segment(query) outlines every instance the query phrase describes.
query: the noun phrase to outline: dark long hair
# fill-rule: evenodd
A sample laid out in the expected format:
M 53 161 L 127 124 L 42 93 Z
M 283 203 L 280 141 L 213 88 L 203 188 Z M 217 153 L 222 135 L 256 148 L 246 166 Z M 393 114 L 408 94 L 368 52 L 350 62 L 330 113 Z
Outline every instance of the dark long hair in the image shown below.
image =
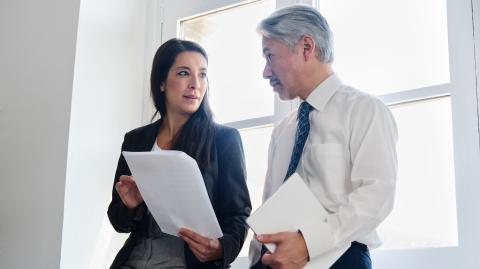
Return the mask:
M 180 129 L 173 141 L 173 145 L 172 149 L 179 150 L 184 152 L 196 160 L 202 172 L 205 172 L 211 160 L 211 150 L 215 133 L 213 118 L 211 109 L 208 102 L 208 85 L 207 90 L 201 103 L 197 111 L 192 114 L 184 125 Z M 165 92 L 160 90 L 161 84 L 166 81 L 168 73 L 178 55 L 182 52 L 188 51 L 200 53 L 208 62 L 208 58 L 204 49 L 196 43 L 189 41 L 174 38 L 169 40 L 160 46 L 155 55 L 153 62 L 150 82 L 151 84 L 151 94 L 156 110 L 152 120 L 158 112 L 160 115 L 160 121 L 163 121 L 167 113 Z

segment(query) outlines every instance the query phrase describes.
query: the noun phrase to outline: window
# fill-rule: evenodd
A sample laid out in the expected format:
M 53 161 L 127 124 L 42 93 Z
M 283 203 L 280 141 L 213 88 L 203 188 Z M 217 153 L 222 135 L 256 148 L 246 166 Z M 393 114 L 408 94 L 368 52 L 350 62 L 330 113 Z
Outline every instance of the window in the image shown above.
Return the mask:
M 478 32 L 478 3 L 466 0 L 409 0 L 400 2 L 389 0 L 356 0 L 273 1 L 231 1 L 235 6 L 226 7 L 206 1 L 187 11 L 178 8 L 170 9 L 165 22 L 165 37 L 173 37 L 179 19 L 182 27 L 196 20 L 206 22 L 208 16 L 220 16 L 233 9 L 238 10 L 271 2 L 271 7 L 261 17 L 253 18 L 254 11 L 246 11 L 239 24 L 251 29 L 274 8 L 293 3 L 315 3 L 332 27 L 335 39 L 335 55 L 334 70 L 344 82 L 354 87 L 378 96 L 390 107 L 397 121 L 400 137 L 398 146 L 399 170 L 396 204 L 393 212 L 379 228 L 384 241 L 383 250 L 371 254 L 378 268 L 451 268 L 459 265 L 463 268 L 475 268 L 475 247 L 478 238 L 479 206 L 475 203 L 476 191 L 480 187 L 477 179 L 480 174 L 478 146 L 478 102 L 475 77 L 474 30 Z M 224 115 L 220 108 L 235 91 L 223 97 L 215 97 L 217 86 L 212 85 L 212 96 L 215 111 L 222 117 L 216 120 L 240 129 L 244 143 L 249 174 L 249 184 L 254 202 L 260 200 L 264 170 L 258 179 L 253 175 L 267 155 L 251 154 L 256 149 L 265 154 L 269 136 L 274 123 L 298 104 L 294 103 L 281 104 L 271 95 L 266 100 L 265 110 L 239 115 Z M 228 40 L 222 37 L 208 37 L 217 27 L 205 27 L 192 31 L 182 29 L 183 36 L 202 43 L 203 38 L 211 57 L 225 48 L 224 44 L 216 44 L 211 40 Z M 244 56 L 257 54 L 254 61 L 258 61 L 260 51 L 257 46 L 244 42 L 244 33 L 252 34 L 252 30 L 242 31 L 240 26 L 237 35 L 229 36 L 229 45 L 239 43 L 232 38 L 243 37 L 241 49 L 234 49 L 235 53 L 242 51 Z M 214 84 L 213 72 L 225 71 L 226 65 L 219 69 L 214 67 L 216 60 L 210 59 L 210 76 Z M 253 94 L 245 102 L 249 108 L 259 105 L 251 103 L 262 98 Z M 265 81 L 259 79 L 260 69 L 255 72 L 262 92 L 268 91 Z M 420 217 L 419 225 L 413 225 L 408 219 Z M 239 258 L 244 266 L 233 268 L 245 268 L 245 258 Z M 225 81 L 234 81 L 242 72 Z M 441 212 L 432 206 L 444 208 Z M 262 182 L 255 186 L 255 180 Z M 208 47 L 208 38 L 212 47 Z
M 449 70 L 446 1 L 430 0 L 406 0 L 402 1 L 382 0 L 320 0 L 319 9 L 328 21 L 334 34 L 334 45 L 335 51 L 334 70 L 341 75 L 342 79 L 351 85 L 377 95 L 444 84 L 450 82 Z
M 209 53 L 210 100 L 213 111 L 216 112 L 216 120 L 221 123 L 229 123 L 274 115 L 274 104 L 273 91 L 269 90 L 268 82 L 262 78 L 264 63 L 260 60 L 262 56 L 261 45 L 261 38 L 255 31 L 258 22 L 274 10 L 275 1 L 259 1 L 243 5 L 237 6 L 198 17 L 182 21 L 181 26 L 184 38 L 195 41 L 202 45 Z M 248 104 L 248 109 L 245 109 L 245 104 Z
M 212 109 L 216 116 L 216 121 L 239 128 L 244 146 L 247 171 L 247 182 L 254 211 L 261 203 L 268 156 L 268 146 L 275 119 L 279 118 L 282 110 L 281 105 L 275 105 L 276 100 L 270 86 L 266 80 L 262 78 L 264 64 L 262 60 L 261 37 L 254 31 L 259 21 L 275 10 L 275 0 L 265 0 L 239 5 L 181 21 L 181 30 L 183 38 L 195 41 L 202 45 L 209 52 L 209 66 L 210 98 Z M 247 239 L 239 256 L 247 256 L 249 243 L 254 235 L 250 230 Z
M 426 101 L 424 99 L 441 95 L 448 96 L 449 71 L 446 14 L 446 3 L 428 0 L 393 3 L 377 0 L 362 1 L 348 0 L 339 1 L 325 0 L 320 2 L 320 11 L 327 17 L 335 37 L 335 56 L 334 69 L 344 81 L 355 87 L 380 96 L 386 103 L 397 104 L 390 107 L 398 123 L 400 139 L 398 146 L 399 164 L 398 189 L 394 211 L 379 229 L 384 239 L 384 248 L 399 248 L 441 246 L 453 246 L 457 244 L 457 236 L 451 117 L 448 97 Z M 211 79 L 210 96 L 218 121 L 232 125 L 242 123 L 240 131 L 244 142 L 248 173 L 248 182 L 254 208 L 258 207 L 261 201 L 267 156 L 268 143 L 273 125 L 274 99 L 272 92 L 261 77 L 262 69 L 260 38 L 254 31 L 257 23 L 274 10 L 274 1 L 258 1 L 182 21 L 181 28 L 185 38 L 200 42 L 210 53 L 209 75 Z M 429 207 L 433 204 L 442 205 L 442 213 Z M 250 20 L 241 20 L 247 13 Z M 410 221 L 418 218 L 422 224 Z M 436 230 L 428 228 L 435 223 Z M 423 16 L 427 9 L 430 15 Z M 227 46 L 222 40 L 228 40 Z
M 390 107 L 397 123 L 399 133 L 398 152 L 399 171 L 394 209 L 386 220 L 378 229 L 383 242 L 382 248 L 390 249 L 458 246 L 456 212 L 456 204 L 453 159 L 453 146 L 450 97 L 436 98 L 394 105 Z
M 207 49 L 210 55 L 210 77 L 220 74 L 233 75 L 228 79 L 220 77 L 212 80 L 212 96 L 219 121 L 241 129 L 249 175 L 248 182 L 254 204 L 259 203 L 263 185 L 263 165 L 266 161 L 268 143 L 273 124 L 296 103 L 280 103 L 273 97 L 266 82 L 261 78 L 257 63 L 262 65 L 259 44 L 253 45 L 256 35 L 254 29 L 257 22 L 277 7 L 287 3 L 316 3 L 333 28 L 336 42 L 335 70 L 346 83 L 377 95 L 389 105 L 397 120 L 400 134 L 399 149 L 400 170 L 395 209 L 379 230 L 388 249 L 371 253 L 376 268 L 401 269 L 440 268 L 478 268 L 478 240 L 480 236 L 480 205 L 478 197 L 480 170 L 478 99 L 477 79 L 480 53 L 474 53 L 480 46 L 479 18 L 480 10 L 479 1 L 463 0 L 409 0 L 403 1 L 381 0 L 317 0 L 213 1 L 180 0 L 176 1 L 149 1 L 120 7 L 124 12 L 115 18 L 118 32 L 110 29 L 88 32 L 98 28 L 98 15 L 90 18 L 91 25 L 83 29 L 83 33 L 94 38 L 108 32 L 114 36 L 103 36 L 115 43 L 135 33 L 135 42 L 121 44 L 123 61 L 130 61 L 139 73 L 142 68 L 142 55 L 145 48 L 145 92 L 139 91 L 141 79 L 127 71 L 136 90 L 118 92 L 118 97 L 138 112 L 139 100 L 145 97 L 143 123 L 150 122 L 151 115 L 148 82 L 151 60 L 156 49 L 164 41 L 177 36 L 179 21 L 193 30 L 184 29 L 183 35 L 195 40 L 210 40 Z M 86 210 L 72 210 L 66 199 L 84 196 L 83 188 L 72 188 L 67 181 L 61 268 L 70 268 L 77 260 L 77 268 L 105 268 L 109 266 L 128 235 L 115 232 L 106 218 L 105 212 L 108 200 L 95 204 L 95 210 L 84 204 L 72 207 Z M 104 166 L 100 169 L 89 169 L 95 192 L 90 195 L 95 203 L 106 198 L 111 189 L 112 168 Z M 235 18 L 241 27 L 229 26 L 237 34 L 226 38 L 208 37 L 214 29 L 222 30 L 212 25 L 198 26 L 210 16 L 218 18 L 228 15 Z M 139 114 L 124 112 L 123 123 L 110 130 L 117 134 L 141 125 Z M 65 241 L 71 223 L 85 220 L 83 211 L 88 211 L 89 224 L 81 239 L 74 236 Z M 223 105 L 232 106 L 245 101 L 229 102 L 233 96 L 238 100 L 248 95 L 248 114 L 226 114 L 221 111 Z M 109 156 L 108 164 L 116 165 L 120 140 L 104 144 L 98 157 Z M 240 61 L 249 56 L 252 60 L 246 60 L 246 69 L 231 69 L 245 64 L 216 64 L 216 57 L 224 49 L 231 52 L 222 55 Z M 231 269 L 247 268 L 247 258 L 239 257 Z M 87 9 L 111 21 L 106 11 L 112 9 Z M 259 86 L 236 83 L 240 79 L 244 82 L 257 80 Z M 89 52 L 87 56 L 104 51 L 102 47 Z M 408 220 L 422 217 L 418 226 Z M 411 200 L 421 200 L 413 211 Z M 223 21 L 212 19 L 216 24 L 231 20 L 224 17 Z M 420 192 L 428 186 L 433 186 L 428 192 Z M 71 251 L 90 245 L 79 252 Z M 420 179 L 423 186 L 414 186 Z M 104 59 L 107 67 L 113 63 Z M 422 148 L 411 147 L 412 142 Z M 235 5 L 224 8 L 226 3 Z M 432 220 L 438 220 L 438 228 Z M 229 94 L 222 95 L 227 89 Z
M 378 229 L 384 242 L 382 249 L 400 249 L 409 248 L 457 246 L 457 238 L 455 183 L 453 160 L 453 146 L 449 84 L 450 80 L 449 69 L 448 37 L 445 1 L 427 0 L 388 1 L 380 0 L 366 0 L 362 1 L 348 0 L 320 0 L 318 9 L 327 18 L 334 34 L 335 46 L 335 56 L 334 69 L 344 81 L 357 88 L 379 96 L 390 106 L 398 125 L 399 141 L 397 146 L 399 166 L 396 199 L 393 211 Z M 433 98 L 438 96 L 448 96 L 443 98 Z

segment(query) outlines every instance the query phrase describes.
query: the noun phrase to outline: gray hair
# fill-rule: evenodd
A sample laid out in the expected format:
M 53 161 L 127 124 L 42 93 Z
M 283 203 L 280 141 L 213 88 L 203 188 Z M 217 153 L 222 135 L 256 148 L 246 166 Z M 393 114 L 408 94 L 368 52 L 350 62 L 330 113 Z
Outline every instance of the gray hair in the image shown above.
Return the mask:
M 268 17 L 261 21 L 257 27 L 257 30 L 262 36 L 279 40 L 286 44 L 289 48 L 293 49 L 298 42 L 303 36 L 308 35 L 312 37 L 316 45 L 317 58 L 324 63 L 329 63 L 333 62 L 333 35 L 325 18 L 315 9 L 309 6 L 303 5 L 293 5 L 277 10 Z

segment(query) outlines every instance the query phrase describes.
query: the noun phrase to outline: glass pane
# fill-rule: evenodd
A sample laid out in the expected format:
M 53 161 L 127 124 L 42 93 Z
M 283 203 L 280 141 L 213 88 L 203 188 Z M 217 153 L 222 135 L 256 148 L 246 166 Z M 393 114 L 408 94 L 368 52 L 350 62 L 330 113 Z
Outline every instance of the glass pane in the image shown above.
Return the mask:
M 259 21 L 275 10 L 275 0 L 255 2 L 212 13 L 204 16 L 186 20 L 182 22 L 184 38 L 198 42 L 205 48 L 209 56 L 210 101 L 217 121 L 221 123 L 230 122 L 265 116 L 274 115 L 274 94 L 266 80 L 262 78 L 264 63 L 261 52 L 261 38 L 256 32 L 256 26 Z
M 448 35 L 447 28 L 446 0 L 405 0 L 401 1 L 391 0 L 320 0 L 320 10 L 328 20 L 334 34 L 335 46 L 335 52 L 334 69 L 347 84 L 374 94 L 383 94 L 441 84 L 449 83 Z
M 268 159 L 268 148 L 272 130 L 273 130 L 273 126 L 265 126 L 257 128 L 245 129 L 240 131 L 244 147 L 246 161 L 247 175 L 247 182 L 252 203 L 252 212 L 258 208 L 261 204 Z M 248 248 L 253 236 L 253 234 L 250 229 L 243 248 L 239 256 L 248 256 Z
M 449 97 L 443 97 L 429 100 L 393 106 L 391 108 L 397 122 L 399 134 L 398 151 L 399 170 L 395 203 L 392 213 L 378 229 L 384 244 L 381 248 L 386 249 L 457 246 L 458 242 L 457 231 L 457 223 L 452 134 L 451 106 Z

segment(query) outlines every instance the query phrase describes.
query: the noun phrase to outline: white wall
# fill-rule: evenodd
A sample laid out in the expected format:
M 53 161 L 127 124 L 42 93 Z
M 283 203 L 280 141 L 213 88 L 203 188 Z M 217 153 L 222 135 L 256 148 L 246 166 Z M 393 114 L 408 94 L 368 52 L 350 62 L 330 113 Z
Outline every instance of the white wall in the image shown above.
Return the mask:
M 79 0 L 69 1 L 1 0 L 0 6 L 0 187 L 0 268 L 59 268 L 60 258 L 68 134 L 78 16 L 79 8 Z
M 65 201 L 65 213 L 63 234 L 61 268 L 68 269 L 83 268 L 108 268 L 114 256 L 125 239 L 125 235 L 120 235 L 113 230 L 106 214 L 111 197 L 112 184 L 124 133 L 141 125 L 143 96 L 149 96 L 146 91 L 149 74 L 145 69 L 150 67 L 152 56 L 146 55 L 147 15 L 147 0 L 138 1 L 122 0 L 82 0 L 80 9 L 72 104 Z

